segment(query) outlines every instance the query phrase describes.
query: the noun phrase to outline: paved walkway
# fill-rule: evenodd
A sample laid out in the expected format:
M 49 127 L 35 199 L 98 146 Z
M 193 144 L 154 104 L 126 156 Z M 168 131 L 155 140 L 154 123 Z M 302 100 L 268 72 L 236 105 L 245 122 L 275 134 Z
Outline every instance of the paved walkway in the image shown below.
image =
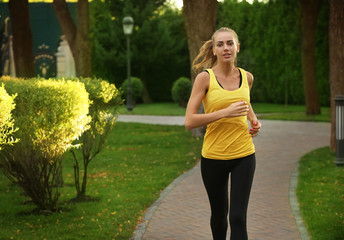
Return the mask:
M 250 240 L 303 240 L 309 238 L 302 227 L 302 222 L 298 213 L 298 207 L 294 192 L 297 178 L 296 168 L 300 157 L 313 149 L 329 145 L 330 124 L 326 123 L 278 121 L 262 120 L 262 130 L 258 136 L 254 138 L 256 149 L 257 166 L 252 189 L 248 213 L 248 232 Z M 201 180 L 199 165 L 177 179 L 166 189 L 162 193 L 160 198 L 148 209 L 143 222 L 138 227 L 132 239 L 139 240 L 212 240 L 209 223 L 210 213 L 208 199 Z M 165 124 L 172 124 L 169 117 L 158 117 L 159 121 L 149 122 L 158 124 L 160 120 Z M 129 116 L 133 122 L 145 122 L 145 117 L 137 116 Z M 184 121 L 182 117 L 175 117 L 175 125 L 182 125 Z M 129 121 L 126 116 L 120 116 L 119 121 Z

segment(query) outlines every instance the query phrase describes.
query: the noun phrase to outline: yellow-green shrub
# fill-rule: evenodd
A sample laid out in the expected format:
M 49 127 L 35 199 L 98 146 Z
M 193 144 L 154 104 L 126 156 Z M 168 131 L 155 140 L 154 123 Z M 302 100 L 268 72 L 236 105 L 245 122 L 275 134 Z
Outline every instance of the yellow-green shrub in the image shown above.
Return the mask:
M 17 130 L 13 128 L 14 123 L 11 112 L 15 107 L 14 101 L 15 95 L 11 96 L 7 93 L 3 85 L 1 85 L 0 88 L 0 149 L 1 151 L 3 145 L 11 145 L 18 141 L 12 137 L 12 134 Z
M 91 161 L 101 150 L 110 131 L 114 125 L 117 115 L 116 109 L 123 103 L 120 92 L 115 85 L 104 80 L 93 78 L 81 78 L 74 80 L 84 83 L 86 89 L 89 94 L 89 97 L 92 102 L 89 109 L 89 113 L 92 119 L 90 124 L 90 128 L 78 139 L 77 143 L 80 143 L 80 148 L 76 149 L 72 149 L 73 156 L 75 161 L 74 169 L 77 194 L 77 199 L 82 199 L 86 197 L 86 191 L 88 166 Z M 81 151 L 82 155 L 83 167 L 82 185 L 80 185 L 80 170 L 79 163 L 80 161 L 74 151 Z
M 7 92 L 11 94 L 17 94 L 15 101 L 17 106 L 13 111 L 13 115 L 15 122 L 14 126 L 20 128 L 14 135 L 21 140 L 13 146 L 5 147 L 0 153 L 5 174 L 14 182 L 18 183 L 32 199 L 35 204 L 41 209 L 55 209 L 58 198 L 58 188 L 53 188 L 55 178 L 60 169 L 62 159 L 62 155 L 66 150 L 70 149 L 74 140 L 79 137 L 88 127 L 91 118 L 88 116 L 89 102 L 88 94 L 83 84 L 79 82 L 60 80 L 28 79 L 29 80 L 17 79 L 8 79 L 0 78 L 0 82 L 4 82 Z

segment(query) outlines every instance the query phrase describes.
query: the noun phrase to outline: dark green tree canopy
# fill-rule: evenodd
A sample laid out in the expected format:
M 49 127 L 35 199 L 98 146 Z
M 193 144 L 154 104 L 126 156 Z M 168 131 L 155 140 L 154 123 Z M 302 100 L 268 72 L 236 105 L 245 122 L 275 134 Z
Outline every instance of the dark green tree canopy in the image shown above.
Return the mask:
M 133 17 L 134 21 L 134 30 L 131 36 L 131 57 L 132 75 L 139 77 L 143 82 L 149 93 L 153 101 L 171 101 L 172 99 L 170 91 L 174 80 L 183 75 L 189 75 L 189 68 L 188 53 L 182 15 L 179 10 L 170 8 L 165 5 L 163 0 L 129 1 L 103 1 L 96 0 L 91 3 L 91 27 L 93 42 L 93 62 L 96 75 L 109 80 L 119 86 L 126 78 L 126 40 L 123 32 L 122 21 L 124 16 L 129 15 Z
M 172 101 L 171 90 L 173 82 L 181 76 L 190 77 L 190 62 L 183 16 L 181 10 L 169 8 L 162 0 L 158 1 L 148 0 L 143 1 L 125 0 L 105 1 L 95 0 L 91 2 L 91 29 L 93 48 L 93 64 L 95 74 L 114 83 L 119 87 L 126 77 L 126 41 L 122 27 L 122 20 L 125 15 L 131 15 L 134 19 L 135 24 L 134 31 L 131 37 L 131 53 L 132 75 L 141 78 L 153 101 Z M 238 34 L 241 45 L 240 52 L 238 56 L 238 65 L 251 72 L 255 78 L 255 85 L 251 94 L 253 101 L 292 104 L 304 104 L 304 88 L 302 75 L 301 30 L 301 9 L 299 0 L 271 0 L 267 2 L 254 1 L 252 5 L 246 1 L 228 0 L 218 3 L 217 20 L 217 28 L 224 26 L 233 28 Z M 322 0 L 316 30 L 316 74 L 320 105 L 329 106 L 328 59 L 328 45 L 327 41 L 329 10 L 329 4 L 327 0 Z

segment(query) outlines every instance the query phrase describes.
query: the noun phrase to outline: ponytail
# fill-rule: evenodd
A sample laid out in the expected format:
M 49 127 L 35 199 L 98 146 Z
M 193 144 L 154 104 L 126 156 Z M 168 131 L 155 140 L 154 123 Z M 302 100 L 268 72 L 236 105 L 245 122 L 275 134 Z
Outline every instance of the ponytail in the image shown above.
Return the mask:
M 194 60 L 192 65 L 192 69 L 197 73 L 198 73 L 205 68 L 207 68 L 212 67 L 215 63 L 217 59 L 216 56 L 213 55 L 213 40 L 209 40 L 205 42 L 200 49 L 199 53 Z

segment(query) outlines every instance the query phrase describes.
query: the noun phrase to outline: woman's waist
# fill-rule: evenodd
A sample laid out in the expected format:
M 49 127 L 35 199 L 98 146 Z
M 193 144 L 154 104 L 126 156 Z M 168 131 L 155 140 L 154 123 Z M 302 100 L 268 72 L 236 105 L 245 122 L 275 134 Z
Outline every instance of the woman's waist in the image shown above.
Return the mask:
M 247 121 L 245 123 L 241 123 L 235 122 L 237 123 L 223 122 L 217 122 L 216 124 L 212 123 L 207 125 L 205 136 L 205 138 L 223 138 L 221 139 L 230 138 L 242 137 L 246 136 L 246 137 L 250 135 L 249 132 Z
M 244 128 L 248 128 L 248 125 L 247 116 L 239 116 L 241 117 L 223 118 L 218 120 L 214 122 L 208 124 L 207 127 L 218 128 L 229 128 L 233 129 Z

